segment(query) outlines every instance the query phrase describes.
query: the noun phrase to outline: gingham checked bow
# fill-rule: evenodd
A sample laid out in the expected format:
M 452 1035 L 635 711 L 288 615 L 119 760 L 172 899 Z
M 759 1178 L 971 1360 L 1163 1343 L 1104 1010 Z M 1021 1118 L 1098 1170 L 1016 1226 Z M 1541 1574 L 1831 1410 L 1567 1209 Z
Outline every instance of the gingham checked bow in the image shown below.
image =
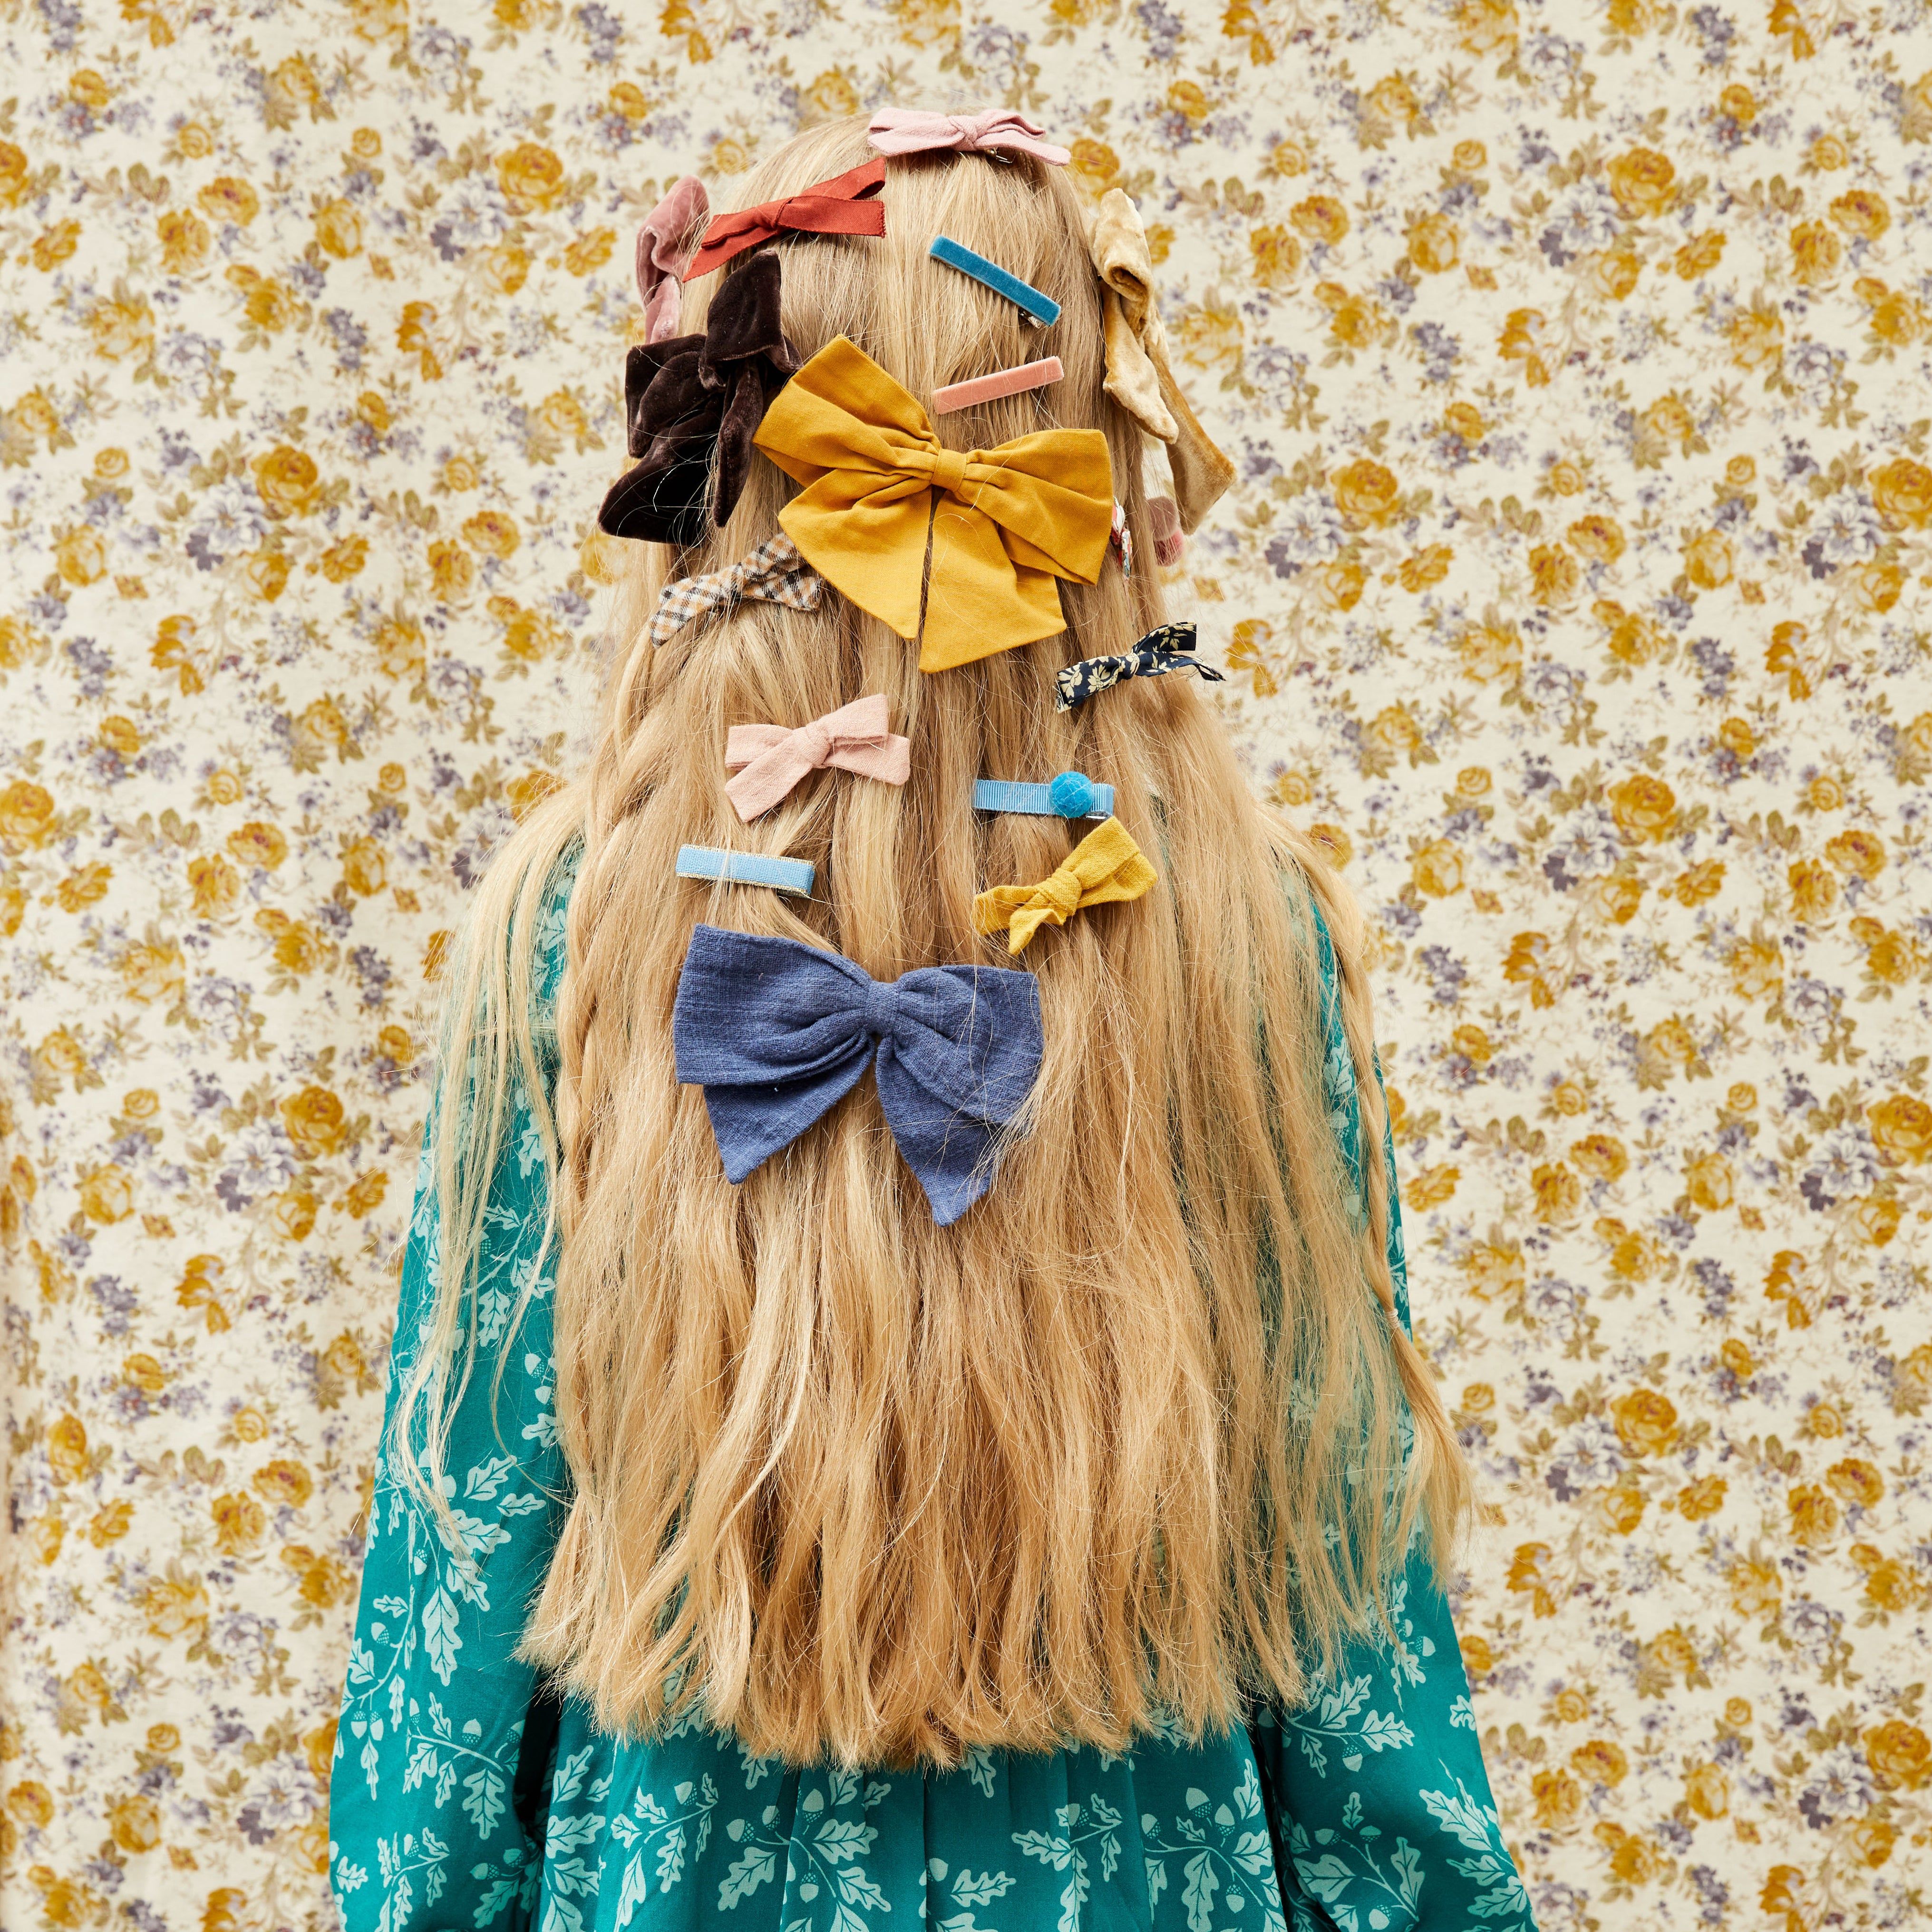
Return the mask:
M 692 621 L 710 609 L 726 610 L 743 598 L 770 602 L 802 610 L 816 609 L 824 594 L 824 580 L 806 563 L 790 538 L 782 532 L 767 540 L 748 556 L 720 572 L 673 581 L 664 587 L 647 630 L 652 644 L 660 646 Z

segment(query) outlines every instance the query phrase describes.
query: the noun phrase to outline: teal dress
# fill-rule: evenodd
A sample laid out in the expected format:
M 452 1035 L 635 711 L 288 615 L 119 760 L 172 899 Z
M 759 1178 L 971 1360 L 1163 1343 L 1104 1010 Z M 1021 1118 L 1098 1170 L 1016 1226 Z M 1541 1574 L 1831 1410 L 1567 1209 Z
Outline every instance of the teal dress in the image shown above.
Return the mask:
M 545 1182 L 535 1120 L 524 1101 L 493 1186 L 484 1246 L 468 1293 L 479 1360 L 452 1432 L 446 1491 L 470 1561 L 457 1562 L 439 1526 L 380 1456 L 332 1784 L 330 1873 L 346 1932 L 911 1932 L 922 1919 L 941 1932 L 1534 1932 L 1529 1901 L 1503 1845 L 1450 1612 L 1424 1556 L 1413 1558 L 1396 1597 L 1400 1642 L 1357 1647 L 1308 1704 L 1200 1744 L 1154 1735 L 1121 1756 L 1084 1748 L 1037 1756 L 978 1749 L 947 1774 L 786 1768 L 691 1720 L 645 1743 L 600 1732 L 582 1706 L 545 1693 L 538 1671 L 514 1655 L 527 1610 L 549 1564 L 569 1483 L 552 1407 L 551 1281 L 543 1276 L 514 1336 L 508 1319 L 535 1268 Z M 432 1192 L 419 1179 L 391 1364 L 392 1403 L 432 1300 L 439 1247 Z M 1327 932 L 1322 932 L 1330 1111 L 1359 1183 L 1360 1128 Z M 562 900 L 554 897 L 539 940 L 540 1022 L 562 968 Z M 1408 1320 L 1400 1231 L 1390 1228 L 1402 1319 Z

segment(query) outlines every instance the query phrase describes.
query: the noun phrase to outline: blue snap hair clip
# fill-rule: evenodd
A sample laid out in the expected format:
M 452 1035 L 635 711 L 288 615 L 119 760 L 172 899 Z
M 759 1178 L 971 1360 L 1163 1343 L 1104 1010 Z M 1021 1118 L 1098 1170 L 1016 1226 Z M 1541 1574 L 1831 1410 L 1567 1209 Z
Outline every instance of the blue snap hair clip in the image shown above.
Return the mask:
M 675 874 L 681 878 L 763 886 L 794 896 L 810 898 L 816 872 L 812 862 L 784 857 L 686 845 L 679 849 Z
M 931 242 L 929 256 L 966 274 L 1016 304 L 1042 326 L 1051 325 L 1059 318 L 1061 307 L 1048 296 L 951 238 L 940 236 Z

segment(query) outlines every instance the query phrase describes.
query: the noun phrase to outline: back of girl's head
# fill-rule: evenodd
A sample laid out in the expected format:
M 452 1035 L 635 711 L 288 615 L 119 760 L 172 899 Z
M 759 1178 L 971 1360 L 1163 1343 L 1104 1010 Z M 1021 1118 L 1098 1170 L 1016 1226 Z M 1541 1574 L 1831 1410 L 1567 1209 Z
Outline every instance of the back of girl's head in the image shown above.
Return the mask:
M 1054 673 L 1077 658 L 1124 650 L 1163 616 L 1141 475 L 1141 430 L 1106 394 L 1102 309 L 1076 190 L 1051 166 L 948 152 L 887 164 L 884 236 L 782 238 L 784 331 L 801 360 L 844 334 L 929 409 L 938 387 L 1052 354 L 1058 382 L 932 421 L 946 447 L 984 450 L 1044 428 L 1102 430 L 1140 564 L 1060 586 L 1066 632 L 940 673 L 920 672 L 916 647 L 830 589 L 814 610 L 746 601 L 652 645 L 644 628 L 664 578 L 723 568 L 772 536 L 794 484 L 760 460 L 725 524 L 686 554 L 634 544 L 617 598 L 604 722 L 589 770 L 527 820 L 482 887 L 453 1003 L 449 1064 L 476 1068 L 487 1130 L 441 1144 L 446 1304 L 413 1412 L 428 1436 L 462 1372 L 457 1302 L 494 1150 L 490 1106 L 520 1069 L 530 1082 L 527 934 L 554 862 L 577 848 L 566 970 L 556 1007 L 556 1408 L 576 1492 L 530 1642 L 613 1726 L 648 1728 L 692 1704 L 760 1753 L 950 1763 L 971 1745 L 1121 1744 L 1156 1720 L 1193 1730 L 1233 1720 L 1246 1690 L 1298 1693 L 1306 1660 L 1363 1622 L 1418 1510 L 1446 1538 L 1464 1507 L 1466 1478 L 1424 1369 L 1391 1318 L 1382 1162 L 1362 1162 L 1363 1214 L 1334 1141 L 1324 1082 L 1316 908 L 1333 935 L 1364 1134 L 1382 1130 L 1357 919 L 1324 866 L 1252 800 L 1211 710 L 1181 676 L 1128 681 L 1069 712 L 1055 710 Z M 832 947 L 879 980 L 962 961 L 1036 972 L 1046 1040 L 1040 1078 L 985 1198 L 942 1228 L 896 1150 L 869 1080 L 736 1187 L 725 1181 L 700 1089 L 677 1083 L 670 1020 L 686 946 L 698 922 Z M 1049 874 L 1087 828 L 1052 818 L 974 812 L 976 778 L 1043 780 L 1072 768 L 1114 785 L 1118 816 L 1160 874 L 1142 899 L 1084 910 L 1016 958 L 974 925 L 976 892 Z M 748 825 L 725 796 L 724 739 L 734 724 L 800 725 L 878 692 L 912 749 L 904 787 L 820 771 Z M 779 200 L 869 158 L 860 122 L 800 136 L 743 180 L 742 206 Z M 816 868 L 810 900 L 674 876 L 686 843 L 805 859 Z M 940 233 L 992 258 L 1060 304 L 1050 328 L 926 252 Z
M 765 895 L 761 910 L 769 930 L 798 932 L 801 918 L 871 971 L 1003 953 L 973 931 L 970 794 L 974 776 L 1048 776 L 1077 764 L 1084 741 L 1122 710 L 1172 712 L 1176 694 L 1144 685 L 1078 716 L 1054 713 L 1052 673 L 1084 651 L 1119 649 L 1159 620 L 1159 592 L 1148 569 L 1130 580 L 1109 567 L 1096 586 L 1064 585 L 1070 633 L 936 676 L 920 672 L 917 652 L 880 622 L 833 596 L 814 614 L 747 602 L 723 622 L 689 625 L 660 650 L 638 641 L 621 657 L 612 689 L 619 733 L 638 729 L 638 756 L 668 751 L 687 760 L 664 830 L 671 839 L 788 854 L 820 862 L 823 893 L 808 914 Z M 1153 550 L 1140 478 L 1140 430 L 1106 394 L 1098 287 L 1088 263 L 1078 197 L 1061 171 L 1032 161 L 919 155 L 887 166 L 884 236 L 810 236 L 782 243 L 784 333 L 802 360 L 843 334 L 929 408 L 941 386 L 1053 355 L 1065 374 L 1051 386 L 932 419 L 947 448 L 985 448 L 1046 428 L 1100 428 L 1108 434 L 1116 488 L 1144 558 Z M 781 810 L 744 828 L 725 800 L 715 734 L 748 718 L 801 722 L 874 691 L 888 695 L 895 728 L 923 748 L 907 790 L 829 783 L 800 788 Z M 800 136 L 745 178 L 740 198 L 749 206 L 781 198 L 867 158 L 863 122 L 852 121 Z M 682 576 L 724 568 L 771 536 L 793 486 L 775 466 L 759 461 L 728 523 L 676 563 Z M 1043 330 L 982 284 L 928 257 L 929 242 L 942 233 L 988 256 L 1061 304 L 1060 319 Z M 619 635 L 640 634 L 670 553 L 635 545 L 620 600 Z M 946 866 L 958 890 L 908 894 L 853 874 L 886 844 L 916 874 Z M 1041 823 L 1009 820 L 988 828 L 1012 845 L 999 857 L 1021 867 L 1065 856 L 1064 838 Z M 687 297 L 685 327 L 702 328 L 704 306 Z

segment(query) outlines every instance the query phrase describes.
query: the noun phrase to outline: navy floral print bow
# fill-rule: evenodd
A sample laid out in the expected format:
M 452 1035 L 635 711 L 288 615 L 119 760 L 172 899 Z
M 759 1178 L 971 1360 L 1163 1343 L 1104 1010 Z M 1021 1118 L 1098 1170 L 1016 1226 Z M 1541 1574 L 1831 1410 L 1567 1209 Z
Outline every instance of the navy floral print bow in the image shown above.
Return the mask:
M 1130 651 L 1089 658 L 1062 668 L 1055 676 L 1058 695 L 1055 709 L 1062 712 L 1076 707 L 1093 695 L 1130 677 L 1163 675 L 1176 670 L 1194 670 L 1210 682 L 1226 681 L 1222 673 L 1192 656 L 1196 644 L 1196 626 L 1190 620 L 1166 624 L 1144 635 Z

